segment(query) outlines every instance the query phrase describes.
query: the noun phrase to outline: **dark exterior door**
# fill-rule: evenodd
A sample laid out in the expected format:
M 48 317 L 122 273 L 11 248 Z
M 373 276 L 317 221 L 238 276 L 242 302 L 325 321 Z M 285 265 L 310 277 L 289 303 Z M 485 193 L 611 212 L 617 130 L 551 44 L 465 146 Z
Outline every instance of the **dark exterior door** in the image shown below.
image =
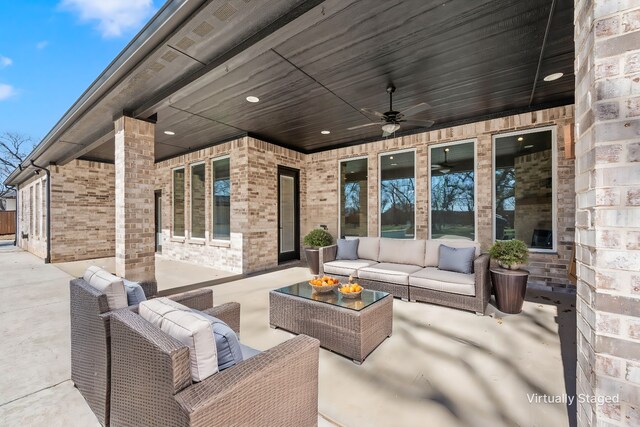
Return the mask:
M 299 171 L 294 169 L 278 166 L 278 262 L 280 263 L 291 260 L 300 259 L 300 240 L 299 217 Z

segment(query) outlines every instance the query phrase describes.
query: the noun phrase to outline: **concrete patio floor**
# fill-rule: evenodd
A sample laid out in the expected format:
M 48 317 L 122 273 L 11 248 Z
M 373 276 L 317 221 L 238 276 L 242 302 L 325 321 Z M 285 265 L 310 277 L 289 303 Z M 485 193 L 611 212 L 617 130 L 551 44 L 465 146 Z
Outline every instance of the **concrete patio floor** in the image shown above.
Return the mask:
M 339 355 L 320 349 L 319 425 L 368 426 L 565 426 L 574 424 L 565 404 L 528 403 L 530 396 L 575 394 L 575 308 L 573 295 L 529 291 L 523 314 L 507 316 L 490 306 L 485 317 L 434 305 L 394 300 L 394 334 L 379 346 L 360 367 Z M 94 426 L 97 421 L 70 380 L 69 356 L 68 283 L 71 276 L 27 253 L 0 243 L 0 337 L 2 344 L 0 359 L 0 425 L 15 426 Z M 306 279 L 309 272 L 303 268 L 291 268 L 213 286 L 215 304 L 236 300 L 242 304 L 241 339 L 248 345 L 264 350 L 290 338 L 293 334 L 268 328 L 268 290 Z

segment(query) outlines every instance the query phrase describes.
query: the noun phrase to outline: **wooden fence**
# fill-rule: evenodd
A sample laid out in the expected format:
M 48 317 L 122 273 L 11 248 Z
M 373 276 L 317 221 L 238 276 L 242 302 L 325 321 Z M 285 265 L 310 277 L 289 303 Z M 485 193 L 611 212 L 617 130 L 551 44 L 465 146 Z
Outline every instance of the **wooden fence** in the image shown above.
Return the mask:
M 15 211 L 0 211 L 0 235 L 15 234 L 16 230 L 16 222 Z

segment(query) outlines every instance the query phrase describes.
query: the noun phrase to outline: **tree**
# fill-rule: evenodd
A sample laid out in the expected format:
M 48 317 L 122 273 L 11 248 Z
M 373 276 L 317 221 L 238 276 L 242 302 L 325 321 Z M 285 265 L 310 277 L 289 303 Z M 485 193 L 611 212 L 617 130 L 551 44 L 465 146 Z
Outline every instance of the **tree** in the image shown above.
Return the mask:
M 13 190 L 5 185 L 5 181 L 8 177 L 26 158 L 29 153 L 33 148 L 34 144 L 33 140 L 28 136 L 19 133 L 11 132 L 0 133 L 0 197 L 4 196 Z

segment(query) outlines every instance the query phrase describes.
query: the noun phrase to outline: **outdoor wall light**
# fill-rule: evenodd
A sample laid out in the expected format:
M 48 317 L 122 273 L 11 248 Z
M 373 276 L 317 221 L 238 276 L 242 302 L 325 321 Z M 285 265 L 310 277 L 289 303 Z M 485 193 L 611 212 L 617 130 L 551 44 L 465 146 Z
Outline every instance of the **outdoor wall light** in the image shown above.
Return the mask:
M 399 129 L 400 129 L 400 125 L 398 124 L 393 123 L 389 123 L 382 126 L 382 130 L 386 133 L 393 133 Z
M 174 133 L 176 132 L 170 131 L 166 130 L 168 131 L 164 131 L 164 134 L 172 136 L 176 134 Z
M 246 99 L 248 102 L 255 103 L 259 102 L 259 98 L 255 96 L 247 96 Z
M 548 75 L 545 78 L 544 76 L 544 81 L 546 81 L 548 82 L 556 80 L 562 77 L 563 75 L 563 73 L 559 72 L 560 73 L 555 73 Z

